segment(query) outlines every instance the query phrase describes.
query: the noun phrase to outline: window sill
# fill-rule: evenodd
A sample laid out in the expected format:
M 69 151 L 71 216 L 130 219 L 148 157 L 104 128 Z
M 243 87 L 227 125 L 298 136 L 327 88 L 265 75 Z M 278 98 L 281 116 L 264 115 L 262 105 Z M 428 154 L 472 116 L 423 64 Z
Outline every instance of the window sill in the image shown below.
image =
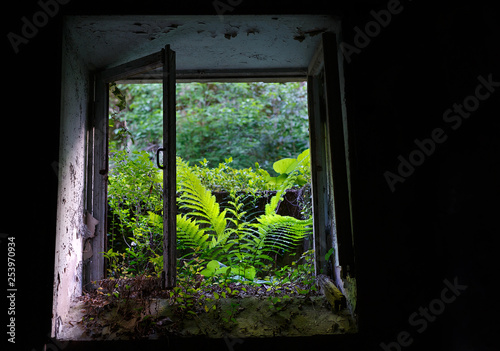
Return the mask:
M 167 299 L 137 299 L 133 298 L 115 303 L 109 303 L 95 310 L 99 312 L 92 318 L 88 312 L 83 301 L 79 301 L 73 305 L 61 332 L 57 337 L 61 340 L 102 341 L 106 340 L 159 339 L 171 337 L 243 338 L 290 337 L 348 334 L 357 333 L 356 324 L 349 310 L 343 309 L 334 313 L 324 296 L 296 297 L 290 298 L 284 306 L 278 310 L 279 305 L 275 305 L 266 297 L 243 297 L 218 299 L 216 309 L 194 314 L 187 313 L 182 316 L 169 304 Z

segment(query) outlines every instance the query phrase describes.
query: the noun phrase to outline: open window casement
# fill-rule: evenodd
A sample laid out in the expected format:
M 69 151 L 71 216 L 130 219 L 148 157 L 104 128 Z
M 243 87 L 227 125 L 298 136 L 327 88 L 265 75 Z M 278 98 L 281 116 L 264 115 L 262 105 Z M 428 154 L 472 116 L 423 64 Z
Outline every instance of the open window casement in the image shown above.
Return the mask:
M 313 203 L 315 266 L 316 274 L 322 273 L 334 278 L 338 286 L 343 286 L 342 280 L 347 274 L 354 275 L 354 254 L 351 218 L 351 207 L 348 172 L 348 163 L 347 122 L 346 117 L 342 110 L 340 75 L 337 40 L 335 33 L 324 33 L 316 52 L 312 59 L 308 69 L 308 100 L 309 112 L 311 160 Z
M 322 34 L 321 40 L 307 70 L 310 141 L 313 200 L 315 266 L 316 274 L 322 273 L 334 278 L 338 286 L 342 286 L 346 275 L 354 276 L 354 253 L 350 195 L 347 122 L 342 106 L 340 73 L 341 71 L 337 38 L 334 33 L 327 32 Z M 100 221 L 92 244 L 94 253 L 105 251 L 106 186 L 108 161 L 107 154 L 108 95 L 109 82 L 156 80 L 161 76 L 163 85 L 164 133 L 163 157 L 164 187 L 164 233 L 163 237 L 164 265 L 163 287 L 167 288 L 175 286 L 176 268 L 175 157 L 175 54 L 168 46 L 162 51 L 101 72 L 96 76 L 95 95 L 95 112 L 91 145 L 93 154 L 89 156 L 90 171 L 88 178 L 91 185 L 88 198 L 88 207 L 95 218 Z M 87 283 L 103 278 L 104 274 L 104 258 L 100 255 L 94 255 L 91 262 L 86 263 L 89 274 L 84 278 Z M 246 72 L 245 77 L 252 73 Z
M 94 79 L 94 115 L 89 128 L 88 145 L 87 209 L 99 223 L 96 228 L 95 235 L 91 240 L 93 255 L 84 262 L 84 287 L 91 288 L 92 282 L 102 279 L 105 274 L 105 264 L 103 255 L 98 253 L 106 251 L 107 186 L 108 170 L 108 117 L 109 83 L 123 80 L 138 74 L 142 74 L 162 67 L 163 101 L 163 166 L 163 218 L 164 222 L 163 243 L 163 265 L 162 288 L 172 288 L 176 281 L 176 203 L 175 194 L 176 190 L 175 131 L 175 86 L 176 82 L 175 53 L 168 45 L 161 51 L 109 69 L 99 72 Z

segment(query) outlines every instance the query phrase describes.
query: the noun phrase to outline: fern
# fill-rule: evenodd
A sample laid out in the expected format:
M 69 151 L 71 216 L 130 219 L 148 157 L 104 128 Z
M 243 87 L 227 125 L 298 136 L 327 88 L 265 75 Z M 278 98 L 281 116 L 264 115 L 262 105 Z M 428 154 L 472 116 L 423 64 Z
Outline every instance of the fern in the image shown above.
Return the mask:
M 190 210 L 188 215 L 195 219 L 197 223 L 202 224 L 209 237 L 211 247 L 218 245 L 223 245 L 227 238 L 226 228 L 227 224 L 226 214 L 226 210 L 221 212 L 215 197 L 211 192 L 204 187 L 198 177 L 188 169 L 186 169 L 183 184 L 183 192 L 180 198 L 182 208 Z
M 198 224 L 194 221 L 190 219 L 185 215 L 178 214 L 176 218 L 177 224 L 177 237 L 183 241 L 187 244 L 192 247 L 200 247 L 203 251 L 210 248 L 209 236 L 204 229 L 200 228 Z
M 255 229 L 248 238 L 248 247 L 252 248 L 253 264 L 258 264 L 259 261 L 266 260 L 272 260 L 270 254 L 281 254 L 292 249 L 293 247 L 297 246 L 304 237 L 312 232 L 312 219 L 306 220 L 302 220 L 287 216 L 283 216 L 273 213 L 261 215 L 258 219 L 258 223 L 253 225 Z
M 233 268 L 235 272 L 241 272 L 247 270 L 254 270 L 258 266 L 264 266 L 267 261 L 273 261 L 271 254 L 281 254 L 294 248 L 304 237 L 312 231 L 312 220 L 302 220 L 287 216 L 277 215 L 276 210 L 287 189 L 295 180 L 297 173 L 295 169 L 291 172 L 282 184 L 265 209 L 265 213 L 257 217 L 254 223 L 245 220 L 248 216 L 247 212 L 243 211 L 242 194 L 230 193 L 231 199 L 228 203 L 229 207 L 221 211 L 215 197 L 202 183 L 196 175 L 185 163 L 181 169 L 179 188 L 181 192 L 179 199 L 181 209 L 188 210 L 187 214 L 177 216 L 177 230 L 178 238 L 196 251 L 200 248 L 203 258 L 215 260 Z

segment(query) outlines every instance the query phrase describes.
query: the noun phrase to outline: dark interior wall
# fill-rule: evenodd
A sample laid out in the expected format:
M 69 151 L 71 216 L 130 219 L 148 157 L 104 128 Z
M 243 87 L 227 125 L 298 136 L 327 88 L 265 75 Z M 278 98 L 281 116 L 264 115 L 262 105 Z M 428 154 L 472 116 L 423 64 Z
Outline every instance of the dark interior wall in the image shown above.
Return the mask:
M 491 241 L 498 232 L 495 213 L 498 207 L 495 200 L 498 194 L 499 164 L 498 112 L 500 97 L 498 90 L 475 106 L 473 98 L 481 81 L 478 77 L 500 81 L 498 45 L 499 23 L 491 6 L 478 3 L 429 4 L 401 2 L 403 9 L 359 54 L 352 56 L 352 62 L 346 66 L 353 102 L 357 160 L 357 233 L 356 240 L 359 265 L 360 315 L 366 318 L 362 326 L 371 340 L 394 341 L 400 332 L 408 331 L 414 341 L 411 346 L 421 349 L 439 345 L 439 349 L 462 350 L 494 350 L 499 344 L 487 336 L 498 328 L 498 323 L 488 312 L 491 308 L 486 297 L 492 286 L 491 266 L 495 259 Z M 396 182 L 392 192 L 384 176 L 387 171 L 397 174 L 401 156 L 408 160 L 418 147 L 414 140 L 430 139 L 435 128 L 440 128 L 444 135 L 421 164 L 405 174 L 403 182 Z M 411 315 L 440 297 L 446 279 L 469 287 L 428 326 L 417 322 L 421 317 L 408 321 Z M 465 118 L 446 112 L 455 104 L 471 104 L 471 112 L 465 111 Z M 346 28 L 361 27 L 374 18 L 354 16 Z M 345 41 L 353 43 L 356 34 L 355 30 L 345 34 Z M 371 11 L 367 10 L 355 12 L 367 14 Z
M 345 63 L 348 109 L 355 158 L 353 164 L 354 222 L 359 295 L 360 335 L 353 339 L 327 339 L 334 349 L 382 350 L 381 341 L 397 350 L 394 343 L 403 331 L 409 334 L 401 340 L 412 345 L 400 349 L 445 350 L 495 350 L 499 346 L 492 333 L 500 327 L 492 311 L 496 299 L 492 295 L 494 267 L 499 266 L 493 241 L 498 233 L 497 209 L 500 139 L 498 135 L 499 87 L 473 109 L 468 118 L 442 119 L 445 112 L 456 104 L 473 101 L 481 77 L 500 83 L 499 52 L 499 12 L 486 2 L 449 2 L 436 5 L 401 0 L 402 9 L 360 52 L 350 56 L 351 62 Z M 43 350 L 43 344 L 51 345 L 49 349 L 88 349 L 89 345 L 58 344 L 49 338 L 51 312 L 56 215 L 57 181 L 54 170 L 58 156 L 59 135 L 61 14 L 190 13 L 217 14 L 209 0 L 201 5 L 188 1 L 176 5 L 176 10 L 166 3 L 128 0 L 104 6 L 100 2 L 72 0 L 58 11 L 16 54 L 6 37 L 4 47 L 7 95 L 4 99 L 5 112 L 2 127 L 2 218 L 0 232 L 16 236 L 17 285 L 16 314 L 17 347 L 22 350 Z M 353 45 L 357 32 L 373 19 L 372 10 L 378 12 L 387 8 L 389 1 L 338 2 L 328 11 L 325 2 L 272 3 L 244 0 L 230 13 L 340 13 L 344 20 L 344 42 Z M 400 154 L 405 159 L 418 148 L 414 141 L 430 138 L 435 128 L 441 128 L 447 138 L 418 166 L 391 190 L 384 176 L 386 171 L 397 174 Z M 447 280 L 468 287 L 425 326 L 420 314 L 409 323 L 410 316 L 440 297 Z M 23 16 L 30 17 L 41 8 L 36 0 L 11 3 L 4 24 L 4 34 L 21 31 Z M 320 344 L 324 338 L 286 340 L 249 340 L 233 345 L 234 350 L 270 346 L 298 349 Z M 230 349 L 231 339 L 213 344 L 216 349 Z M 184 342 L 184 350 L 200 342 L 193 340 Z M 1 315 L 7 324 L 6 306 Z M 170 340 L 171 349 L 181 344 Z M 123 349 L 133 344 L 118 344 Z M 7 338 L 3 332 L 2 344 Z

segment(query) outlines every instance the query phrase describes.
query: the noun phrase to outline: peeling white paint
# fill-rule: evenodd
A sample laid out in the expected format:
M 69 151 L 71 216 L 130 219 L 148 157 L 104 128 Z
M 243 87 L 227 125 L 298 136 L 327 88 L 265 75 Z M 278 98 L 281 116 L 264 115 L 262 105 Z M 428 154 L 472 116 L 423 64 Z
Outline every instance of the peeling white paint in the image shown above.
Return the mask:
M 75 40 L 84 48 L 83 59 L 94 67 L 103 68 L 111 67 L 157 51 L 169 43 L 177 55 L 177 70 L 288 68 L 307 67 L 320 38 L 318 31 L 338 32 L 338 22 L 328 15 L 300 15 L 256 16 L 244 15 L 242 16 L 225 16 L 223 22 L 216 16 L 91 16 L 69 17 L 68 22 L 74 29 Z M 235 53 L 228 57 L 227 52 Z M 303 39 L 296 39 L 302 35 Z
M 59 184 L 56 235 L 56 247 L 52 336 L 56 337 L 65 322 L 72 301 L 82 293 L 81 288 L 82 235 L 81 230 L 83 226 L 85 169 L 81 160 L 85 160 L 85 151 L 86 133 L 85 126 L 88 113 L 86 109 L 88 96 L 88 72 L 85 66 L 79 58 L 79 49 L 74 43 L 70 31 L 64 30 L 62 84 L 60 152 L 58 172 Z

